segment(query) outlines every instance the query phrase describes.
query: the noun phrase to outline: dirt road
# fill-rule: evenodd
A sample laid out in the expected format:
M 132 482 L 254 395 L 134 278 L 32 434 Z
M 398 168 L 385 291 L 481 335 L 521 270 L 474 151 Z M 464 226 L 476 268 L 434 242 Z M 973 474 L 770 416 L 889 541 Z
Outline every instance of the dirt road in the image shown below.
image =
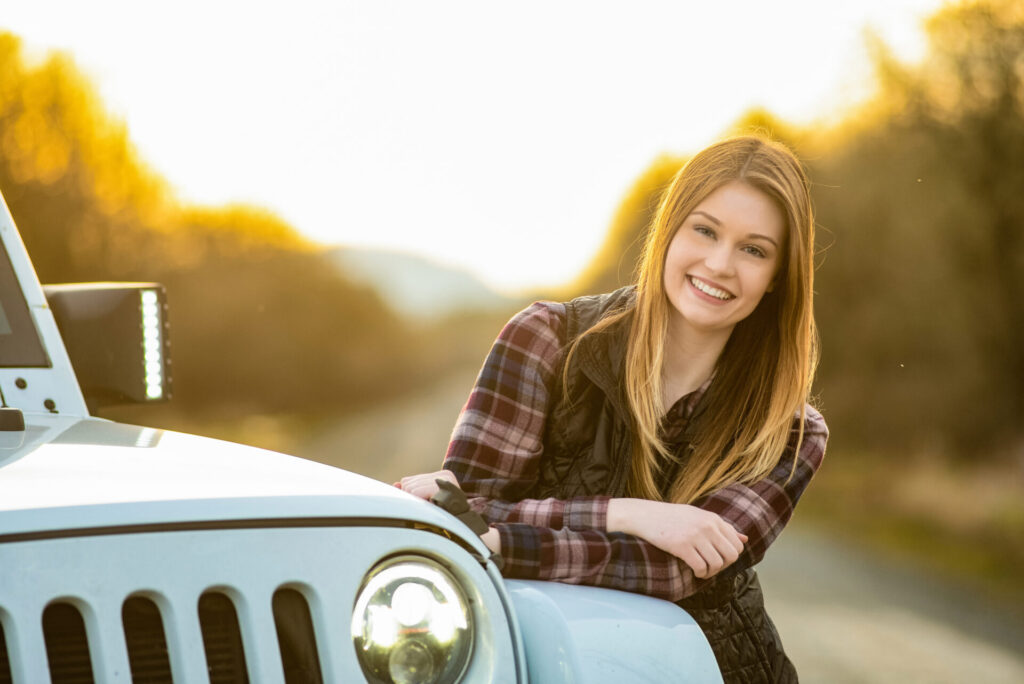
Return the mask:
M 1024 683 L 1024 616 L 974 591 L 891 560 L 877 558 L 843 542 L 841 535 L 802 528 L 799 514 L 759 567 L 769 610 L 804 681 L 837 684 L 885 682 L 973 683 Z M 402 475 L 439 468 L 452 426 L 472 381 L 472 373 L 453 378 L 426 393 L 341 421 L 323 434 L 316 435 L 295 450 L 298 455 L 346 468 L 390 483 Z

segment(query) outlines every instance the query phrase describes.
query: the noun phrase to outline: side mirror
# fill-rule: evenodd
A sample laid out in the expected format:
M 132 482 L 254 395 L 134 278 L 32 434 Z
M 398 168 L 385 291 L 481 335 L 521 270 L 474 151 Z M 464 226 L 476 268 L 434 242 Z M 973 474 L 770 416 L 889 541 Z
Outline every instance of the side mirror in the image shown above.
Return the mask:
M 45 285 L 43 289 L 89 409 L 116 404 L 164 401 L 171 397 L 171 383 L 166 294 L 163 286 L 155 283 L 88 283 L 77 284 Z

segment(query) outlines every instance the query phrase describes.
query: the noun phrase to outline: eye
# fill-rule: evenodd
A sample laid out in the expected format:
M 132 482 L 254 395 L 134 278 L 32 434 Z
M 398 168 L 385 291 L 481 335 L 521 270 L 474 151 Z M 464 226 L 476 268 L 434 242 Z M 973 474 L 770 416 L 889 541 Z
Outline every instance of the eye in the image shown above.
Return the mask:
M 767 253 L 763 249 L 755 245 L 746 245 L 741 249 L 745 252 L 753 256 L 760 258 L 767 258 Z
M 693 229 L 697 234 L 703 235 L 707 237 L 714 238 L 716 234 L 713 229 L 705 225 L 701 224 L 696 224 Z

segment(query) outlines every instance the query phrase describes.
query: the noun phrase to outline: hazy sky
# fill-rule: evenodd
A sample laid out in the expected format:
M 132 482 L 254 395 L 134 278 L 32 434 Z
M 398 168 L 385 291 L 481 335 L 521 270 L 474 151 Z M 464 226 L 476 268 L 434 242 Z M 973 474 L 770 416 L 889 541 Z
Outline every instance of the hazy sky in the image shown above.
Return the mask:
M 920 21 L 942 4 L 939 0 L 622 1 L 407 1 L 121 0 L 6 0 L 0 4 L 0 28 L 19 34 L 34 57 L 58 49 L 69 53 L 97 87 L 112 113 L 125 121 L 143 159 L 169 180 L 184 200 L 208 204 L 241 201 L 269 208 L 314 240 L 329 244 L 386 246 L 415 252 L 468 269 L 502 289 L 562 283 L 579 272 L 599 245 L 615 208 L 632 181 L 659 153 L 688 154 L 712 141 L 748 108 L 761 105 L 794 124 L 827 118 L 870 91 L 863 30 L 870 26 L 908 60 L 924 48 Z

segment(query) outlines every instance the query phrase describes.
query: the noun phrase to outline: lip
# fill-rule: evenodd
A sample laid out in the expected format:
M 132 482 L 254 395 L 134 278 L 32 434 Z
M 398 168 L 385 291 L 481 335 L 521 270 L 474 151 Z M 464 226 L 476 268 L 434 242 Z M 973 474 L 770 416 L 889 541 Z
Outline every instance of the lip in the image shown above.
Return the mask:
M 714 281 L 704 278 L 687 274 L 686 281 L 689 288 L 697 297 L 703 301 L 719 305 L 727 304 L 736 299 L 736 294 L 727 289 Z M 698 280 L 702 283 L 708 286 L 722 291 L 732 295 L 730 299 L 724 300 L 706 293 L 697 288 L 694 284 L 693 280 Z

